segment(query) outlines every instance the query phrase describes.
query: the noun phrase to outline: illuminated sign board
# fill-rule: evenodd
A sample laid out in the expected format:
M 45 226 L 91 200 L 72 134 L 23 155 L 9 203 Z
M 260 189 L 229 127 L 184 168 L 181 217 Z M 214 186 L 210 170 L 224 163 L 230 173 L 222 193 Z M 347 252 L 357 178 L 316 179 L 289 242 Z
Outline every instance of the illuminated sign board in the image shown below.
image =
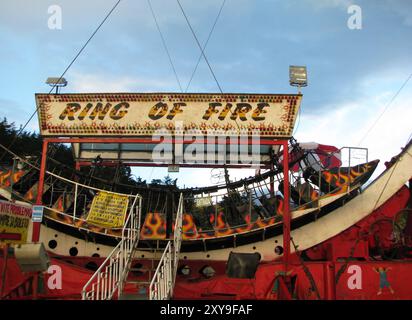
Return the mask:
M 150 136 L 162 130 L 168 130 L 173 134 L 181 133 L 226 135 L 230 133 L 251 132 L 259 129 L 260 136 L 276 138 L 287 138 L 291 137 L 296 118 L 301 102 L 302 95 L 260 94 L 191 94 L 157 93 L 107 93 L 103 94 L 36 94 L 36 102 L 38 111 L 41 135 L 46 136 L 130 136 Z

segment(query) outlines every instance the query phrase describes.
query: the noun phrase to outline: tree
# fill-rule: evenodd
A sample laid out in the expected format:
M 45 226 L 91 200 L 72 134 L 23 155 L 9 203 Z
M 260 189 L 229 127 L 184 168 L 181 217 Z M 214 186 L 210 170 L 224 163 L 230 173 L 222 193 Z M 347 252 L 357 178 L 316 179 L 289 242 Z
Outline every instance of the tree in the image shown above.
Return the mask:
M 17 129 L 14 122 L 9 123 L 5 117 L 0 123 L 0 143 L 7 148 L 13 140 L 14 142 L 10 148 L 12 152 L 21 157 L 31 156 L 35 161 L 39 167 L 41 157 L 42 143 L 42 138 L 39 133 L 24 131 L 19 133 L 20 129 Z M 127 184 L 134 186 L 138 184 L 132 177 L 130 167 L 121 166 L 115 167 L 83 167 L 81 171 L 85 177 L 83 177 L 84 181 L 88 181 L 97 187 L 98 182 L 89 180 L 92 176 L 110 182 L 106 184 L 101 184 L 101 186 L 105 185 L 107 190 L 107 185 L 119 183 Z M 73 153 L 70 146 L 63 144 L 49 144 L 47 157 L 48 155 L 47 170 L 53 171 L 62 176 L 70 179 L 74 179 L 74 162 Z M 9 167 L 13 165 L 13 155 L 7 152 L 0 151 L 0 163 L 4 166 Z

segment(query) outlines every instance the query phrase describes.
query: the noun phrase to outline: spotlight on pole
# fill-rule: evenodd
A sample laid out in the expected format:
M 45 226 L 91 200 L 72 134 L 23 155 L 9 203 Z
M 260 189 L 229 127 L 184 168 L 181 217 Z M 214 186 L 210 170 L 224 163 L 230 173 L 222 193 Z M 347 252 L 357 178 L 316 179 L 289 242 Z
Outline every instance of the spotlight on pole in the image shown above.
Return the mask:
M 67 82 L 65 78 L 61 77 L 49 77 L 48 79 L 47 77 L 46 84 L 47 84 L 55 88 L 56 88 L 56 94 L 58 94 L 58 91 L 59 87 L 63 87 L 67 86 Z
M 300 94 L 300 89 L 301 87 L 305 87 L 308 85 L 307 78 L 307 70 L 306 66 L 290 66 L 289 69 L 290 86 L 295 86 L 299 88 L 299 92 Z

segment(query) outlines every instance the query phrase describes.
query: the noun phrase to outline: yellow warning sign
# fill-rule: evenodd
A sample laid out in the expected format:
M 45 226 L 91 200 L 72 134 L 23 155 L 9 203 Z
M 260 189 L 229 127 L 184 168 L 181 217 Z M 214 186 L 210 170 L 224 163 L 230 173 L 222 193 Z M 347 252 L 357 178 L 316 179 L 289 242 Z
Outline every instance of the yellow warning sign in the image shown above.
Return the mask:
M 94 198 L 87 218 L 87 222 L 91 224 L 108 228 L 118 228 L 123 226 L 125 221 L 126 213 L 128 205 L 128 197 L 120 195 L 107 192 L 99 192 Z
M 27 235 L 30 222 L 30 218 L 32 214 L 32 208 L 23 206 L 17 204 L 0 200 L 0 243 L 19 244 L 26 243 L 27 239 Z

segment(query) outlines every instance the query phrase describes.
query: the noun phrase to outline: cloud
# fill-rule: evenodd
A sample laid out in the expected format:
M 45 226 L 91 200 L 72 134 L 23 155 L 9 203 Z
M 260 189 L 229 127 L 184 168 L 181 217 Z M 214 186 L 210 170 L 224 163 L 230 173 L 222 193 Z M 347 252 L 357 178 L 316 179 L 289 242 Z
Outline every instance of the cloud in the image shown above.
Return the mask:
M 355 2 L 352 0 L 304 0 L 304 1 L 312 6 L 317 10 L 321 9 L 332 8 L 347 8 Z
M 286 93 L 295 91 L 288 85 L 288 66 L 292 64 L 306 64 L 309 72 L 309 86 L 304 90 L 303 112 L 297 138 L 341 145 L 356 144 L 406 76 L 404 72 L 412 72 L 410 30 L 412 18 L 412 2 L 401 0 L 364 1 L 336 0 L 314 0 L 262 1 L 236 0 L 227 2 L 206 51 L 207 56 L 224 92 Z M 46 76 L 59 76 L 111 7 L 116 0 L 45 0 L 41 1 L 9 0 L 0 2 L 0 36 L 2 43 L 0 66 L 3 76 L 0 80 L 0 98 L 7 102 L 0 105 L 0 116 L 6 115 L 18 123 L 23 123 L 33 110 L 33 93 L 44 89 Z M 152 91 L 179 91 L 177 84 L 146 1 L 122 1 L 117 9 L 96 35 L 66 75 L 69 85 L 63 92 Z M 184 88 L 199 56 L 199 50 L 175 1 L 151 0 L 178 74 Z M 223 0 L 198 1 L 180 0 L 202 44 L 206 38 Z M 219 91 L 203 58 L 189 91 L 215 92 Z M 347 29 L 347 7 L 353 3 L 361 5 L 364 16 L 364 28 L 358 32 Z M 387 113 L 382 121 L 393 131 L 381 138 L 393 140 L 385 149 L 402 145 L 405 133 L 398 133 L 405 125 L 405 119 L 399 118 L 397 125 L 390 127 Z M 59 4 L 63 11 L 63 30 L 55 31 L 47 29 L 48 5 Z M 379 145 L 373 139 L 380 135 L 378 125 L 363 144 Z M 398 97 L 397 101 L 405 108 L 404 114 L 410 114 L 404 98 Z M 389 110 L 398 110 L 396 102 Z
M 377 9 L 386 11 L 389 14 L 394 14 L 401 18 L 404 25 L 410 27 L 412 26 L 412 2 L 403 0 L 382 0 L 378 1 L 352 0 L 303 0 L 294 1 L 290 1 L 296 6 L 297 2 L 302 3 L 302 2 L 316 11 L 322 11 L 332 9 L 342 9 L 346 11 L 349 6 L 354 5 L 359 5 L 363 10 L 365 15 L 371 16 L 374 12 Z
M 385 169 L 384 162 L 389 160 L 401 151 L 411 134 L 410 118 L 412 120 L 412 109 L 408 101 L 412 100 L 412 83 L 409 83 L 388 108 L 381 118 L 376 122 L 396 92 L 396 90 L 389 90 L 369 96 L 360 98 L 348 103 L 334 105 L 323 113 L 311 114 L 309 110 L 303 110 L 303 114 L 300 120 L 300 124 L 295 136 L 300 141 L 315 141 L 320 143 L 333 145 L 339 148 L 344 146 L 365 147 L 369 149 L 369 160 L 380 159 L 381 163 L 373 177 Z M 379 80 L 370 81 L 378 86 L 382 86 L 383 79 Z
M 91 74 L 87 74 L 76 71 L 70 73 L 70 87 L 67 88 L 74 92 L 81 92 L 85 93 L 98 92 L 133 92 L 172 91 L 176 91 L 176 82 L 173 78 L 160 80 L 156 79 L 125 76 L 114 76 L 103 72 Z
M 377 5 L 383 7 L 389 11 L 393 12 L 400 17 L 401 17 L 403 24 L 408 27 L 412 27 L 412 3 L 411 1 L 399 0 L 383 0 L 385 1 L 377 2 Z
M 3 27 L 7 27 L 10 32 L 29 35 L 35 33 L 48 31 L 63 34 L 66 28 L 68 32 L 80 30 L 84 31 L 90 28 L 90 33 L 101 21 L 118 0 L 90 0 L 86 1 L 76 0 L 2 0 L 0 4 L 0 20 Z M 139 28 L 156 29 L 147 1 L 121 1 L 106 23 L 111 26 L 105 30 L 114 29 L 132 34 L 138 32 Z M 194 1 L 180 0 L 182 5 L 191 22 L 195 26 L 209 20 L 211 15 L 217 14 L 223 0 Z M 176 1 L 160 0 L 150 0 L 160 25 L 164 27 L 181 25 L 186 27 L 186 22 Z M 54 4 L 61 8 L 62 16 L 62 30 L 58 32 L 48 30 L 48 21 L 51 15 L 47 9 Z M 245 13 L 254 3 L 247 0 L 237 0 L 233 3 L 227 2 L 227 10 L 231 7 L 237 10 L 231 14 Z

